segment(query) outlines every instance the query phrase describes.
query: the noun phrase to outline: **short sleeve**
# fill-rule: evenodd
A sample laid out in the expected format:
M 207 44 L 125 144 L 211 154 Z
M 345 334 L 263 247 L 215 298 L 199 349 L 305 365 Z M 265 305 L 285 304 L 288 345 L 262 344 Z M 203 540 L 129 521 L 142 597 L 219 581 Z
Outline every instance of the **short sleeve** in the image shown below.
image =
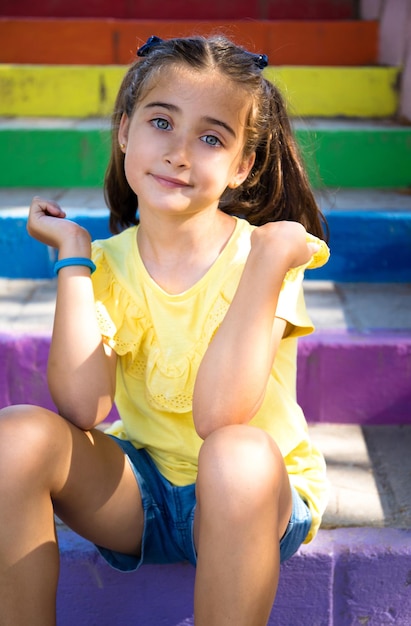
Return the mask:
M 314 326 L 307 312 L 305 304 L 303 289 L 303 284 L 304 274 L 306 269 L 314 269 L 322 266 L 328 261 L 329 255 L 329 250 L 327 244 L 320 239 L 310 234 L 307 234 L 307 242 L 312 243 L 316 243 L 320 246 L 318 250 L 307 264 L 299 267 L 290 269 L 285 276 L 279 298 L 277 306 L 276 316 L 286 320 L 291 326 L 291 333 L 287 336 L 292 336 L 296 337 L 309 334 L 314 331 Z

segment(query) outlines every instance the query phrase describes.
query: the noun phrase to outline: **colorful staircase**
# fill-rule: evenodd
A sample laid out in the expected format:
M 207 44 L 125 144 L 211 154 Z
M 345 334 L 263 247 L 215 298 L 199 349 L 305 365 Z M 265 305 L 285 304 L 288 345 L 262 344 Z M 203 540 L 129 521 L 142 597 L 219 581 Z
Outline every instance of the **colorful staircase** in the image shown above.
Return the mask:
M 409 445 L 411 441 L 411 115 L 411 59 L 405 42 L 411 38 L 411 3 L 407 0 L 323 0 L 287 2 L 283 0 L 155 3 L 52 1 L 2 0 L 0 18 L 0 406 L 25 401 L 53 406 L 44 381 L 56 282 L 52 279 L 53 252 L 27 237 L 25 223 L 31 196 L 38 193 L 59 200 L 73 217 L 88 228 L 94 238 L 108 236 L 107 211 L 100 191 L 109 150 L 109 117 L 118 84 L 137 47 L 152 34 L 165 37 L 222 31 L 252 50 L 268 53 L 270 64 L 265 74 L 283 88 L 318 199 L 330 222 L 332 261 L 324 268 L 307 275 L 306 301 L 319 331 L 300 342 L 298 393 L 312 432 L 327 456 L 333 493 L 318 539 L 283 566 L 279 593 L 269 623 L 290 626 L 410 625 L 411 621 L 410 571 L 411 541 L 411 499 L 402 481 L 410 478 Z M 147 567 L 136 574 L 120 575 L 107 567 L 90 545 L 59 524 L 62 565 L 58 604 L 58 623 L 107 626 L 138 623 L 148 626 L 187 626 L 191 624 L 193 570 L 190 566 Z

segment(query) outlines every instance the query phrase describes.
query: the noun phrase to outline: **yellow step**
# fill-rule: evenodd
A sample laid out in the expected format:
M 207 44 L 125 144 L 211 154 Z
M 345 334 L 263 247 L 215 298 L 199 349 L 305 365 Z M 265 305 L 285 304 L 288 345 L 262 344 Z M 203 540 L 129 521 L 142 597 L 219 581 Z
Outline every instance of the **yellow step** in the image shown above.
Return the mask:
M 2 64 L 0 68 L 0 116 L 67 117 L 83 118 L 110 115 L 121 80 L 126 70 L 126 66 L 58 66 Z M 265 76 L 276 83 L 283 91 L 289 103 L 289 108 L 291 116 L 333 117 L 337 116 L 356 117 L 390 117 L 396 113 L 398 105 L 398 85 L 401 68 L 391 67 L 302 67 L 281 66 L 265 68 Z

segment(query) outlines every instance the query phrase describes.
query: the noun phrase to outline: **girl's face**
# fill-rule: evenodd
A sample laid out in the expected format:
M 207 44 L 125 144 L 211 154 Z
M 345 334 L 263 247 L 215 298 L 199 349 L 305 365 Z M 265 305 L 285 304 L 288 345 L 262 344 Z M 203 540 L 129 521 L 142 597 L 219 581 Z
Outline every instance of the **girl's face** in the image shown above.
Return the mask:
M 125 114 L 121 120 L 118 138 L 120 144 L 125 144 L 125 171 L 128 182 L 138 197 L 140 218 L 144 218 L 145 211 L 166 213 L 170 215 L 188 216 L 206 210 L 216 210 L 220 198 L 227 186 L 238 186 L 247 178 L 254 161 L 254 154 L 244 159 L 243 150 L 245 136 L 244 131 L 249 105 L 246 94 L 217 72 L 196 72 L 186 68 L 170 66 L 163 71 L 154 85 L 138 103 L 130 120 Z

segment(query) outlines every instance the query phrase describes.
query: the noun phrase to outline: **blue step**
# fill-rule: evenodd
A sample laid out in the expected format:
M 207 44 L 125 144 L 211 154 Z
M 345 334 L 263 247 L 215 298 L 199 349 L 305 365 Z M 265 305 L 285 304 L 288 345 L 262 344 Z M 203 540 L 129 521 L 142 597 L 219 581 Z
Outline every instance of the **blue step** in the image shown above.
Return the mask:
M 331 257 L 326 266 L 315 271 L 306 273 L 306 279 L 329 280 L 340 282 L 393 282 L 404 283 L 411 282 L 411 211 L 394 211 L 332 210 L 324 210 L 329 225 Z M 52 277 L 55 258 L 54 250 L 50 249 L 29 237 L 26 230 L 27 209 L 12 209 L 0 210 L 0 276 L 11 278 L 30 278 L 39 279 Z M 107 209 L 73 209 L 68 211 L 68 216 L 88 230 L 93 239 L 109 237 Z

